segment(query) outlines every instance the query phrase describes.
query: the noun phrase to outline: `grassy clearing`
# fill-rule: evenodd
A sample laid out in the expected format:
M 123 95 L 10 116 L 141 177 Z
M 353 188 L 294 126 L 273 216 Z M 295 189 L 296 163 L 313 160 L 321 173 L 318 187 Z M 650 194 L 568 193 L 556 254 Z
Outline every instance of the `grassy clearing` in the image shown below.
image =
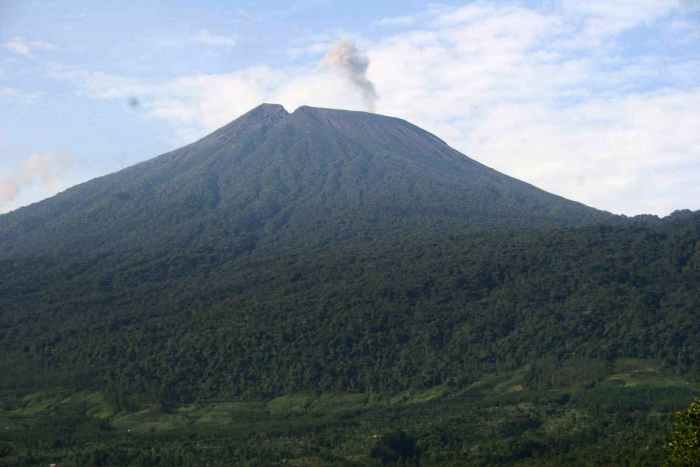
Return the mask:
M 3 411 L 8 417 L 33 417 L 56 412 L 65 409 L 79 410 L 89 416 L 98 419 L 109 419 L 114 415 L 114 411 L 111 407 L 105 400 L 103 394 L 99 392 L 89 392 L 85 391 L 73 392 L 58 390 L 59 391 L 33 393 L 25 396 L 5 407 Z
M 633 359 L 622 359 L 617 361 L 614 367 L 614 373 L 607 378 L 608 381 L 630 387 L 640 386 L 655 387 L 659 388 L 668 387 L 677 387 L 686 388 L 690 390 L 700 390 L 700 386 L 690 382 L 677 375 L 671 374 L 662 370 L 660 364 L 656 361 Z

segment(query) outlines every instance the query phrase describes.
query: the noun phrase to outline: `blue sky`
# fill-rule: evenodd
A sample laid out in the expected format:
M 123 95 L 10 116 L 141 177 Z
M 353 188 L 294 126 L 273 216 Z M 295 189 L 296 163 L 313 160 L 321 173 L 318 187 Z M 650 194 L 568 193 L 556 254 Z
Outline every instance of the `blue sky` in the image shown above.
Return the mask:
M 290 110 L 302 104 L 376 111 L 405 118 L 433 132 L 464 153 L 492 167 L 553 192 L 597 207 L 625 214 L 653 213 L 663 215 L 680 208 L 700 209 L 700 5 L 697 0 L 543 1 L 531 2 L 309 1 L 224 1 L 116 2 L 0 0 L 0 177 L 0 214 L 44 198 L 72 185 L 152 157 L 193 140 L 230 121 L 262 101 L 282 103 Z

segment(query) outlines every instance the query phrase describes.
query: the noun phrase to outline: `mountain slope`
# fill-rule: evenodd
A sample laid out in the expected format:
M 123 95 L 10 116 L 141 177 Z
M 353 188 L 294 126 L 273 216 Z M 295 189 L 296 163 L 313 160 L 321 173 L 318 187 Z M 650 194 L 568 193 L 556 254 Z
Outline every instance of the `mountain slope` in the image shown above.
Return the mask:
M 0 257 L 71 253 L 95 253 L 138 249 L 146 251 L 188 247 L 212 248 L 245 252 L 258 248 L 280 248 L 297 242 L 315 244 L 413 229 L 441 230 L 453 226 L 474 228 L 501 225 L 536 227 L 582 225 L 614 219 L 611 215 L 550 194 L 488 168 L 455 151 L 438 138 L 402 120 L 367 113 L 302 107 L 290 115 L 279 105 L 264 104 L 199 141 L 146 162 L 75 187 L 52 198 L 0 217 Z
M 43 202 L 0 217 L 0 388 L 69 386 L 77 389 L 111 387 L 156 399 L 188 401 L 203 397 L 264 397 L 302 390 L 390 391 L 443 384 L 462 384 L 499 369 L 513 369 L 543 358 L 656 358 L 681 371 L 697 371 L 698 350 L 686 344 L 700 337 L 697 321 L 700 230 L 697 213 L 680 213 L 662 221 L 619 221 L 616 217 L 555 196 L 493 171 L 453 150 L 437 138 L 401 120 L 364 113 L 302 107 L 290 115 L 281 106 L 263 105 L 196 143 L 112 175 L 88 182 Z

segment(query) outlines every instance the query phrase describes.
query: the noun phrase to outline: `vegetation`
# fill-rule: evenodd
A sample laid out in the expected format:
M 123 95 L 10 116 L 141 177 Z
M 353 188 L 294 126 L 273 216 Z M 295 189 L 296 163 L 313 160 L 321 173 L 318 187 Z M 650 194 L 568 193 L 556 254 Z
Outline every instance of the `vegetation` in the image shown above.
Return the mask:
M 204 251 L 177 251 L 164 256 L 108 256 L 86 260 L 16 260 L 0 262 L 3 281 L 0 287 L 0 388 L 30 391 L 59 386 L 103 391 L 123 410 L 133 398 L 160 401 L 166 405 L 212 399 L 264 399 L 302 391 L 392 392 L 441 386 L 462 387 L 484 376 L 533 364 L 529 384 L 542 389 L 556 388 L 578 375 L 603 373 L 611 361 L 621 358 L 653 359 L 676 372 L 695 379 L 700 361 L 697 288 L 700 279 L 699 216 L 659 224 L 589 228 L 513 234 L 507 232 L 464 236 L 398 238 L 394 241 L 338 243 L 331 248 L 268 256 L 228 257 Z M 572 368 L 552 379 L 551 369 Z
M 698 216 L 680 216 L 665 222 L 520 233 L 507 231 L 442 237 L 437 241 L 410 235 L 392 242 L 347 243 L 324 249 L 274 256 L 254 255 L 232 258 L 185 250 L 163 257 L 103 257 L 96 261 L 38 260 L 2 262 L 0 388 L 5 393 L 0 424 L 11 428 L 0 435 L 0 445 L 7 465 L 36 465 L 58 459 L 65 465 L 275 465 L 294 460 L 300 465 L 365 465 L 400 460 L 428 465 L 463 465 L 465 459 L 476 465 L 661 465 L 673 414 L 697 397 L 698 327 Z M 398 431 L 417 442 L 414 454 L 404 456 L 391 444 Z
M 669 466 L 690 467 L 700 465 L 700 400 L 695 400 L 687 409 L 674 414 L 675 423 L 672 438 L 669 444 Z
M 18 397 L 4 393 L 0 425 L 11 429 L 0 430 L 0 445 L 11 449 L 0 465 L 29 466 L 59 462 L 65 466 L 236 465 L 344 465 L 348 466 L 391 465 L 454 466 L 468 465 L 577 466 L 609 465 L 660 466 L 667 457 L 665 449 L 673 412 L 681 409 L 700 393 L 699 386 L 659 369 L 654 362 L 625 360 L 613 362 L 606 374 L 576 380 L 573 385 L 547 390 L 528 388 L 529 368 L 492 375 L 463 388 L 412 390 L 389 394 L 350 393 L 292 394 L 266 401 L 202 402 L 167 408 L 148 402 L 119 413 L 101 393 L 55 390 Z M 554 370 L 555 375 L 569 370 Z
M 680 212 L 663 220 L 652 218 L 621 219 L 542 192 L 477 164 L 407 122 L 365 114 L 302 109 L 293 115 L 264 106 L 199 142 L 120 173 L 82 185 L 40 204 L 0 218 L 0 465 L 25 466 L 60 462 L 63 466 L 252 465 L 661 465 L 672 415 L 697 397 L 700 374 L 700 213 Z

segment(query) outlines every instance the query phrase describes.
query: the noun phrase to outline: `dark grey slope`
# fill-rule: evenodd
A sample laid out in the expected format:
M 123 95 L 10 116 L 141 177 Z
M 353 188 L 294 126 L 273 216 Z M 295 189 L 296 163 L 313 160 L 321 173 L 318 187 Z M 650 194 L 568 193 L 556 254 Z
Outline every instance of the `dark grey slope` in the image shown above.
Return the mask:
M 0 217 L 0 257 L 54 253 L 103 252 L 124 249 L 179 248 L 188 247 L 248 250 L 256 246 L 271 248 L 295 242 L 328 241 L 409 228 L 438 228 L 442 226 L 471 226 L 512 225 L 533 227 L 582 225 L 612 219 L 611 215 L 562 198 L 494 171 L 454 150 L 438 138 L 402 120 L 368 113 L 303 107 L 290 114 L 280 105 L 264 104 L 199 141 L 146 162 L 75 187 L 47 200 Z

